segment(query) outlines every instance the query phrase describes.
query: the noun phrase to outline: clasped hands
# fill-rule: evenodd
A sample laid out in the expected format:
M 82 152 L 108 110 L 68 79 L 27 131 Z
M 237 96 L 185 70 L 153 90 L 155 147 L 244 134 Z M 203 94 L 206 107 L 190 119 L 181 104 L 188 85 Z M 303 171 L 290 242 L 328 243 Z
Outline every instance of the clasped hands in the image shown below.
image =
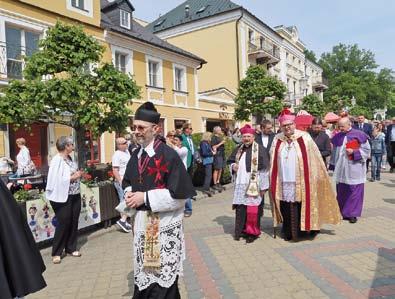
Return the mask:
M 125 201 L 127 206 L 131 208 L 137 208 L 142 205 L 144 204 L 144 192 L 133 192 L 129 191 L 125 193 Z

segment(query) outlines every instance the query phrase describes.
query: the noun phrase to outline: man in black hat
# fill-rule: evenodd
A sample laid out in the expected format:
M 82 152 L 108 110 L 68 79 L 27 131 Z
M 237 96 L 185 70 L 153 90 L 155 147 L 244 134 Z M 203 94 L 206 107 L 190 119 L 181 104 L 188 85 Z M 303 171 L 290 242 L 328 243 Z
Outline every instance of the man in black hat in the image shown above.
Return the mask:
M 158 138 L 160 115 L 151 102 L 146 102 L 137 109 L 134 119 L 133 128 L 139 147 L 132 154 L 126 169 L 122 185 L 125 191 L 125 200 L 129 207 L 137 210 L 134 225 L 134 268 L 135 286 L 133 298 L 180 298 L 178 286 L 178 277 L 182 272 L 185 249 L 182 225 L 185 199 L 196 195 L 190 178 L 182 162 L 177 153 Z

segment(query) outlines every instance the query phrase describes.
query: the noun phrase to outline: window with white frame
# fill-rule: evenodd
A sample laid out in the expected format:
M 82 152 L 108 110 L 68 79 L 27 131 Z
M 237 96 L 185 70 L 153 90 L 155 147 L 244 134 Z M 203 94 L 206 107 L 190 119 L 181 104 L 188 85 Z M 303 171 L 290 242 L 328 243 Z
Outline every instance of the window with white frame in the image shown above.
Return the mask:
M 126 11 L 121 9 L 120 12 L 120 26 L 124 28 L 130 29 L 131 20 L 130 17 L 130 13 Z
M 6 36 L 6 46 L 7 68 L 7 78 L 22 79 L 23 77 L 22 72 L 23 74 L 24 63 L 23 58 L 24 56 L 28 57 L 38 50 L 38 46 L 40 35 L 39 33 L 30 31 L 23 29 L 7 25 L 5 26 Z
M 93 0 L 66 0 L 67 4 L 67 9 L 89 17 L 93 17 Z
M 127 55 L 123 53 L 117 52 L 115 52 L 115 62 L 114 60 L 115 67 L 117 70 L 123 73 L 127 73 Z
M 158 61 L 149 60 L 148 62 L 149 76 L 149 85 L 155 87 L 160 87 L 160 64 Z
M 175 66 L 174 69 L 174 89 L 177 91 L 186 91 L 186 71 L 185 67 L 177 66 Z
M 77 9 L 85 10 L 85 0 L 71 0 L 71 3 L 72 7 L 79 8 Z

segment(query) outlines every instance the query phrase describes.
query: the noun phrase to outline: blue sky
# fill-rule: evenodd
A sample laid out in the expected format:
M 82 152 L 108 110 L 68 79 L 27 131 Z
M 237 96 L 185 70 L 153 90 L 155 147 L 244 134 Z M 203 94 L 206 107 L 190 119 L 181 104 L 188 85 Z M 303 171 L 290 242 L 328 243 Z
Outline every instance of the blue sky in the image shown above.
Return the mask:
M 296 25 L 299 31 L 300 37 L 307 47 L 315 52 L 319 57 L 321 53 L 331 51 L 332 47 L 339 43 L 352 44 L 357 43 L 360 48 L 371 50 L 375 55 L 379 68 L 387 67 L 395 70 L 395 0 L 389 0 L 299 0 L 278 0 L 274 1 L 260 0 L 234 0 L 234 2 L 244 7 L 254 14 L 271 27 L 282 24 L 287 26 Z M 136 10 L 134 16 L 145 20 L 151 21 L 183 2 L 183 0 L 133 0 L 132 2 Z

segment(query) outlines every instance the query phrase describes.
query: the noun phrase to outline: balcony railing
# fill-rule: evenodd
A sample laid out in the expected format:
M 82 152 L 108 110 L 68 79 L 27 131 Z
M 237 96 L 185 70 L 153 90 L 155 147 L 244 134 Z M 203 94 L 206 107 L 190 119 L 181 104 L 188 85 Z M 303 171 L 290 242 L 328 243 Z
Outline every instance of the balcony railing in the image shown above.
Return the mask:
M 296 94 L 292 93 L 288 93 L 284 100 L 284 101 L 289 103 L 293 105 L 293 106 L 298 105 L 299 105 L 301 101 L 305 95 L 302 93 Z
M 329 87 L 329 83 L 328 79 L 321 76 L 315 76 L 317 77 L 313 77 L 312 84 L 314 89 L 317 90 L 324 90 L 328 88 Z
M 0 42 L 0 79 L 6 80 L 15 79 L 23 79 L 23 70 L 25 66 L 24 57 L 32 55 L 38 49 L 32 49 L 20 46 L 21 45 L 14 45 L 10 43 Z
M 249 55 L 253 55 L 257 58 L 266 58 L 267 62 L 272 64 L 277 63 L 280 59 L 280 55 L 279 48 L 273 44 L 265 40 L 261 40 L 259 39 L 257 40 L 250 40 L 248 46 L 248 51 Z

